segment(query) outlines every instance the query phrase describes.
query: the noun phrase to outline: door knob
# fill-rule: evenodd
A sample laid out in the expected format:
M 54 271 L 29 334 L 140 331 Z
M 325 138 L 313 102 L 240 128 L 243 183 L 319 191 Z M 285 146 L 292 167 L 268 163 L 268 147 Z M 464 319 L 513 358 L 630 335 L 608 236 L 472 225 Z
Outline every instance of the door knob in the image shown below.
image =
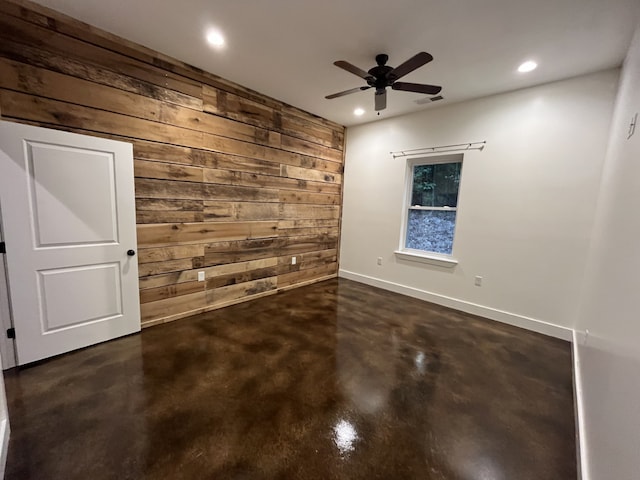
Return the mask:
M 127 255 L 130 256 L 135 256 L 136 253 L 135 250 L 131 249 L 127 251 Z

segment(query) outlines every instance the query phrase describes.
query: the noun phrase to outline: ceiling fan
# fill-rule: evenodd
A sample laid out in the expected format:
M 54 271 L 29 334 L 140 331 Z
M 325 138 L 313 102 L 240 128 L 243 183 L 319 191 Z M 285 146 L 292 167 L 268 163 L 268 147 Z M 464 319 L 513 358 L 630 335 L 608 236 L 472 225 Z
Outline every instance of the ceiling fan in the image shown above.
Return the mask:
M 334 62 L 335 65 L 367 81 L 367 86 L 358 87 L 326 96 L 325 99 L 332 99 L 371 88 L 375 88 L 375 111 L 385 110 L 387 101 L 386 88 L 390 87 L 394 90 L 413 92 L 431 95 L 437 95 L 443 87 L 433 85 L 402 82 L 396 81 L 434 59 L 431 54 L 425 52 L 421 52 L 395 68 L 386 65 L 389 56 L 381 53 L 375 57 L 377 65 L 366 72 L 348 62 L 341 60 Z

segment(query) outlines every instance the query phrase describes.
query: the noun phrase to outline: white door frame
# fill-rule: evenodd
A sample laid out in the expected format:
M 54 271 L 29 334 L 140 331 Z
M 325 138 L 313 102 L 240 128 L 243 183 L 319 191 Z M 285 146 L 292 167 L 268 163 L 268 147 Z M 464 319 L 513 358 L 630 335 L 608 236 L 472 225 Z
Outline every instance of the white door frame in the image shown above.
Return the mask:
M 0 254 L 0 345 L 0 356 L 2 360 L 2 366 L 4 370 L 12 368 L 16 366 L 15 340 L 7 338 L 6 331 L 14 326 L 12 322 L 8 280 L 6 269 L 5 255 Z M 2 213 L 0 204 L 0 242 L 3 241 L 2 222 Z

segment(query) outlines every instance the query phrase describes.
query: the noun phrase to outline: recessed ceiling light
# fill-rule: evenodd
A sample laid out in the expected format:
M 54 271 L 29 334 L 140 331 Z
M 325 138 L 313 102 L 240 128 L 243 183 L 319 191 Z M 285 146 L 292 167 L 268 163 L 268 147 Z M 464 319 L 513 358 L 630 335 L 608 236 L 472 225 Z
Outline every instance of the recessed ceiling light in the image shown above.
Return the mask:
M 216 30 L 211 30 L 207 33 L 206 38 L 209 44 L 215 47 L 220 47 L 224 46 L 225 42 L 224 38 L 220 32 Z
M 365 112 L 365 110 L 361 108 L 356 108 L 354 111 L 354 115 L 358 116 L 362 116 Z
M 530 61 L 526 61 L 519 66 L 518 68 L 518 72 L 523 73 L 531 72 L 532 71 L 538 67 L 537 63 L 533 61 L 529 60 Z

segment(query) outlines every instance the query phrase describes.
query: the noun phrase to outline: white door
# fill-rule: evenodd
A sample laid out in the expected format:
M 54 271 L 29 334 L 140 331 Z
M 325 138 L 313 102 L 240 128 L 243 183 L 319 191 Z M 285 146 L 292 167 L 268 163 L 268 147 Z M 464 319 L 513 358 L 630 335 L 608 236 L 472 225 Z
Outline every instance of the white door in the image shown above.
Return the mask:
M 126 143 L 7 122 L 0 122 L 0 200 L 13 322 L 15 327 L 18 364 L 24 364 L 139 331 L 140 321 L 137 262 L 135 256 L 136 241 L 132 146 Z

